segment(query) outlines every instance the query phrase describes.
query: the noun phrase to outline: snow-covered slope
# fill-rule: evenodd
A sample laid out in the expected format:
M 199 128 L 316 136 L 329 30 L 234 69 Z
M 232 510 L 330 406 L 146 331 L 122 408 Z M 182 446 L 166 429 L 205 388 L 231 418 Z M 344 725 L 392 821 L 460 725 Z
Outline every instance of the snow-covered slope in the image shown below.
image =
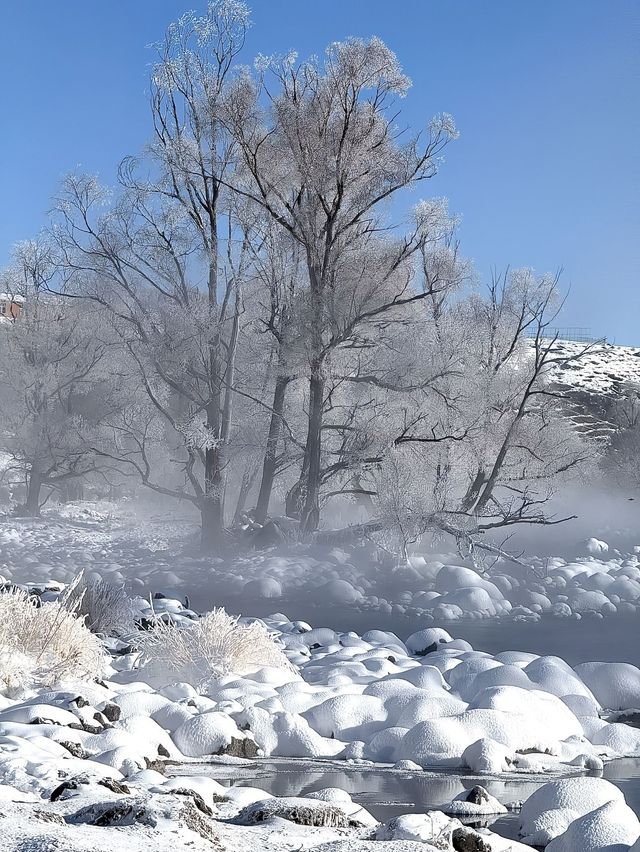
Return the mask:
M 585 352 L 585 344 L 558 340 L 554 348 L 554 355 L 575 359 L 553 367 L 548 376 L 549 380 L 567 397 L 571 416 L 579 431 L 592 437 L 609 438 L 620 430 L 620 417 L 618 407 L 621 400 L 637 396 L 640 385 L 640 348 L 619 346 L 607 343 L 595 344 Z
M 559 383 L 577 390 L 583 390 L 589 393 L 603 395 L 619 393 L 624 385 L 640 383 L 640 347 L 628 347 L 604 343 L 595 345 L 582 357 L 554 370 L 554 379 Z M 576 356 L 585 349 L 585 344 L 558 340 L 555 345 L 556 353 L 571 357 Z

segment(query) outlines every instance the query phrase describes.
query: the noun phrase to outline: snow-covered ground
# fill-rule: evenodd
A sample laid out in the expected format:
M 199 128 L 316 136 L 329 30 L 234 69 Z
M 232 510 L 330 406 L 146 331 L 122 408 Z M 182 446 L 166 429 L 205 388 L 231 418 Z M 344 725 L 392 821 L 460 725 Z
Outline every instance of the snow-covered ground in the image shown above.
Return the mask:
M 106 641 L 112 658 L 99 683 L 68 683 L 52 691 L 41 690 L 20 699 L 0 698 L 0 830 L 7 850 L 63 848 L 69 850 L 143 849 L 216 848 L 220 850 L 270 849 L 375 850 L 379 841 L 394 842 L 390 850 L 471 849 L 518 850 L 520 845 L 485 832 L 477 834 L 439 813 L 413 814 L 379 824 L 340 790 L 325 791 L 310 799 L 273 798 L 261 789 L 235 785 L 226 789 L 207 775 L 206 764 L 215 754 L 233 762 L 271 756 L 385 763 L 400 772 L 420 772 L 426 767 L 466 767 L 480 774 L 577 774 L 602 767 L 602 762 L 622 755 L 640 755 L 640 730 L 615 720 L 615 713 L 640 707 L 640 670 L 627 664 L 584 664 L 573 669 L 560 659 L 509 651 L 494 656 L 477 651 L 439 628 L 427 628 L 403 640 L 391 633 L 373 630 L 361 636 L 289 621 L 276 614 L 264 622 L 288 657 L 291 667 L 260 667 L 219 677 L 196 688 L 186 683 L 174 684 L 168 671 L 163 686 L 140 665 L 135 641 Z M 551 782 L 535 794 L 522 811 L 521 833 L 526 843 L 550 842 L 551 852 L 590 849 L 629 849 L 640 835 L 640 824 L 615 787 L 602 779 L 573 777 Z M 170 616 L 176 627 L 191 630 L 195 615 L 176 599 L 160 598 L 151 603 L 136 600 L 140 616 Z M 478 791 L 442 808 L 459 816 L 502 811 L 505 805 Z M 185 775 L 174 765 L 169 780 L 162 772 L 164 760 L 191 765 Z M 40 587 L 41 598 L 54 599 L 58 589 Z
M 581 358 L 555 370 L 554 379 L 560 383 L 576 390 L 582 390 L 596 394 L 608 394 L 618 392 L 623 384 L 640 384 L 640 347 L 620 346 L 608 343 L 596 344 Z M 555 343 L 555 350 L 562 356 L 576 356 L 584 350 L 586 344 L 559 340 Z
M 69 582 L 80 571 L 126 585 L 132 593 L 187 595 L 198 610 L 224 603 L 244 610 L 243 602 L 268 601 L 270 608 L 280 603 L 287 610 L 316 600 L 327 608 L 344 605 L 352 610 L 414 618 L 425 626 L 464 619 L 501 618 L 536 621 L 546 614 L 572 619 L 619 614 L 635 615 L 640 607 L 640 546 L 626 542 L 624 550 L 592 536 L 578 542 L 578 557 L 532 558 L 530 567 L 502 560 L 481 574 L 464 564 L 456 553 L 412 557 L 410 565 L 391 565 L 368 544 L 346 548 L 291 545 L 260 551 L 247 547 L 244 553 L 229 560 L 199 554 L 194 520 L 174 512 L 152 513 L 145 506 L 81 503 L 50 510 L 41 521 L 6 517 L 0 521 L 0 576 L 10 582 Z
M 640 756 L 640 730 L 623 722 L 635 721 L 640 704 L 640 670 L 631 664 L 588 662 L 572 667 L 558 657 L 507 650 L 491 655 L 453 637 L 457 618 L 537 619 L 545 613 L 576 619 L 636 612 L 640 602 L 640 564 L 636 552 L 623 554 L 597 539 L 585 541 L 581 558 L 538 560 L 531 569 L 503 562 L 483 576 L 447 557 L 419 557 L 392 572 L 366 547 L 309 551 L 297 546 L 259 553 L 250 551 L 230 562 L 200 556 L 193 545 L 193 527 L 177 514 L 160 516 L 105 504 L 78 504 L 51 511 L 37 522 L 6 517 L 0 524 L 0 573 L 7 582 L 26 585 L 44 601 L 52 601 L 77 572 L 125 584 L 134 598 L 140 624 L 159 616 L 188 631 L 197 620 L 197 594 L 263 600 L 275 610 L 286 601 L 288 616 L 275 612 L 263 621 L 289 660 L 289 667 L 257 666 L 197 683 L 172 683 L 176 676 L 142 664 L 135 633 L 122 640 L 105 640 L 108 666 L 96 683 L 72 682 L 14 697 L 0 696 L 0 832 L 7 852 L 126 849 L 321 850 L 325 852 L 467 850 L 516 850 L 526 847 L 488 831 L 465 828 L 458 819 L 503 811 L 509 800 L 498 802 L 483 791 L 462 791 L 453 803 L 440 802 L 443 812 L 413 813 L 378 822 L 341 790 L 317 791 L 313 797 L 273 797 L 258 785 L 223 787 L 208 769 L 213 761 L 232 762 L 235 771 L 272 758 L 341 761 L 355 767 L 382 765 L 395 773 L 468 771 L 485 778 L 548 777 L 522 809 L 520 831 L 523 844 L 548 844 L 549 851 L 639 849 L 640 824 L 614 785 L 591 775 L 615 757 Z M 379 630 L 342 632 L 297 621 L 295 603 L 313 594 L 326 605 L 411 617 L 420 628 L 410 635 Z

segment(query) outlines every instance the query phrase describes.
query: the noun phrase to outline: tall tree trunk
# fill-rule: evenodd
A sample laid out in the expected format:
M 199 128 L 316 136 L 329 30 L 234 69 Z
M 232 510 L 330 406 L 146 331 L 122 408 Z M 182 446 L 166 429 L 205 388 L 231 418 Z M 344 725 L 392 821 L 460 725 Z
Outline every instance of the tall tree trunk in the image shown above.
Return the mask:
M 218 312 L 217 273 L 218 243 L 217 225 L 214 211 L 211 217 L 210 240 L 209 250 L 210 254 L 208 284 L 208 297 L 210 313 L 210 322 L 218 326 L 209 346 L 209 389 L 210 399 L 206 409 L 206 419 L 207 431 L 214 439 L 214 444 L 205 450 L 204 491 L 204 501 L 201 511 L 202 524 L 201 543 L 203 549 L 212 550 L 221 545 L 224 531 L 224 494 L 222 464 L 221 418 L 222 384 L 220 349 L 220 333 Z
M 321 467 L 321 453 L 325 382 L 324 371 L 323 336 L 324 318 L 324 284 L 321 272 L 309 256 L 307 262 L 311 294 L 312 317 L 311 322 L 311 367 L 309 389 L 308 427 L 303 464 L 299 483 L 297 499 L 301 505 L 300 516 L 300 525 L 304 533 L 309 533 L 317 529 L 320 517 L 319 502 Z
M 210 552 L 217 552 L 221 549 L 223 538 L 224 528 L 221 522 L 220 501 L 205 498 L 200 506 L 201 520 L 201 547 L 203 551 Z
M 275 386 L 268 435 L 263 463 L 261 482 L 255 512 L 255 520 L 259 523 L 264 523 L 268 514 L 270 500 L 276 472 L 277 460 L 277 449 L 282 427 L 282 418 L 286 395 L 286 390 L 291 379 L 287 376 L 278 375 Z
M 27 489 L 27 493 L 25 505 L 25 513 L 31 517 L 38 517 L 40 513 L 40 495 L 42 484 L 42 477 L 40 472 L 36 466 L 32 466 L 28 474 Z
M 321 364 L 313 364 L 310 385 L 309 414 L 308 431 L 305 452 L 307 459 L 307 472 L 306 487 L 304 491 L 304 501 L 300 518 L 301 526 L 304 532 L 308 533 L 317 529 L 320 517 L 319 501 L 321 466 L 321 441 L 324 405 L 324 397 L 325 381 Z
M 306 492 L 307 474 L 307 456 L 306 451 L 303 460 L 303 464 L 299 478 L 290 489 L 287 493 L 285 500 L 285 512 L 287 517 L 300 520 L 304 503 L 304 496 Z
M 247 500 L 248 495 L 256 476 L 257 471 L 254 469 L 252 470 L 246 469 L 243 474 L 235 509 L 233 521 L 234 525 L 240 524 L 241 522 Z

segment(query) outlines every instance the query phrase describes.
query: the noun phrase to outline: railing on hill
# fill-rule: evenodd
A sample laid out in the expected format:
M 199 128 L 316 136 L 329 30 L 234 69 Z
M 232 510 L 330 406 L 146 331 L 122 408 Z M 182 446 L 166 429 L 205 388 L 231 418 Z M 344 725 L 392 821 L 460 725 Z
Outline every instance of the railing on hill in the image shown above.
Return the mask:
M 590 328 L 584 327 L 550 327 L 545 329 L 544 338 L 556 338 L 559 340 L 582 343 L 592 343 L 603 339 L 593 335 Z M 533 328 L 528 332 L 527 336 L 533 338 L 537 335 Z

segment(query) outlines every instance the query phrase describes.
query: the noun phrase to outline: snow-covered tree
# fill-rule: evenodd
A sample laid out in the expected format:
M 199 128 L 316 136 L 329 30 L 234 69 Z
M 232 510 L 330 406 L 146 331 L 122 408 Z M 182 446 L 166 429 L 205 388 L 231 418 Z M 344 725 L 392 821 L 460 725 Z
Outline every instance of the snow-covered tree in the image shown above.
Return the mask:
M 406 395 L 401 403 L 402 421 L 390 419 L 396 431 L 374 477 L 381 515 L 395 526 L 404 547 L 428 531 L 453 535 L 462 549 L 496 550 L 484 541 L 487 533 L 521 524 L 553 524 L 563 520 L 548 513 L 549 500 L 562 483 L 577 477 L 595 461 L 600 449 L 599 442 L 586 440 L 577 431 L 560 394 L 549 384 L 555 366 L 580 358 L 583 353 L 561 354 L 548 330 L 556 315 L 557 282 L 552 276 L 537 277 L 529 270 L 516 270 L 493 282 L 485 294 L 475 293 L 438 308 L 438 314 L 425 317 L 434 343 L 428 350 L 437 381 L 428 386 L 426 396 Z
M 111 379 L 113 374 L 107 367 L 108 342 L 96 332 L 100 324 L 98 313 L 91 305 L 74 303 L 52 296 L 42 289 L 54 272 L 50 251 L 44 243 L 30 242 L 18 246 L 13 266 L 4 272 L 3 288 L 9 286 L 24 297 L 23 308 L 15 322 L 0 327 L 0 379 L 3 389 L 3 399 L 0 411 L 0 431 L 3 449 L 10 457 L 8 473 L 25 481 L 26 489 L 24 511 L 31 516 L 39 514 L 41 503 L 53 490 L 97 470 L 100 465 L 93 449 L 103 441 L 103 424 L 117 403 L 117 391 Z
M 395 123 L 397 100 L 405 95 L 410 84 L 393 53 L 377 37 L 367 41 L 352 39 L 328 47 L 323 63 L 314 59 L 298 64 L 294 54 L 279 60 L 260 59 L 257 63 L 258 80 L 245 73 L 236 80 L 226 96 L 226 120 L 241 153 L 243 169 L 238 169 L 231 180 L 234 190 L 262 206 L 302 247 L 308 280 L 308 415 L 302 469 L 288 501 L 289 512 L 299 516 L 304 530 L 311 531 L 318 525 L 327 365 L 334 349 L 356 335 L 361 326 L 423 296 L 412 289 L 406 262 L 420 249 L 432 223 L 433 206 L 420 204 L 404 235 L 386 242 L 373 275 L 359 275 L 357 267 L 371 238 L 387 225 L 388 201 L 400 191 L 435 175 L 441 150 L 456 133 L 451 117 L 442 115 L 432 120 L 424 143 L 418 135 L 399 141 Z
M 254 517 L 262 524 L 279 501 L 305 534 L 312 535 L 324 517 L 351 500 L 370 530 L 391 528 L 401 551 L 429 530 L 453 535 L 462 547 L 480 546 L 484 533 L 520 523 L 549 523 L 548 498 L 558 483 L 587 465 L 596 448 L 577 434 L 547 376 L 560 356 L 547 337 L 556 297 L 556 280 L 516 269 L 482 291 L 459 251 L 455 222 L 443 198 L 402 205 L 405 193 L 436 175 L 445 145 L 457 135 L 450 115 L 435 116 L 422 134 L 398 131 L 398 104 L 411 86 L 395 55 L 378 39 L 351 39 L 329 46 L 323 60 L 259 57 L 252 70 L 237 67 L 249 21 L 247 8 L 236 0 L 214 0 L 203 17 L 190 12 L 168 28 L 151 78 L 153 138 L 141 156 L 123 161 L 116 190 L 108 193 L 91 175 L 70 175 L 57 196 L 49 246 L 55 246 L 55 264 L 43 251 L 29 267 L 36 296 L 21 328 L 60 304 L 62 316 L 83 316 L 73 334 L 90 334 L 90 351 L 116 353 L 125 389 L 91 440 L 76 441 L 104 463 L 136 475 L 147 488 L 192 503 L 201 515 L 203 546 L 222 547 L 226 529 L 255 505 Z M 86 332 L 95 309 L 101 325 Z M 82 357 L 69 357 L 82 372 Z M 64 301 L 41 295 L 57 292 Z

